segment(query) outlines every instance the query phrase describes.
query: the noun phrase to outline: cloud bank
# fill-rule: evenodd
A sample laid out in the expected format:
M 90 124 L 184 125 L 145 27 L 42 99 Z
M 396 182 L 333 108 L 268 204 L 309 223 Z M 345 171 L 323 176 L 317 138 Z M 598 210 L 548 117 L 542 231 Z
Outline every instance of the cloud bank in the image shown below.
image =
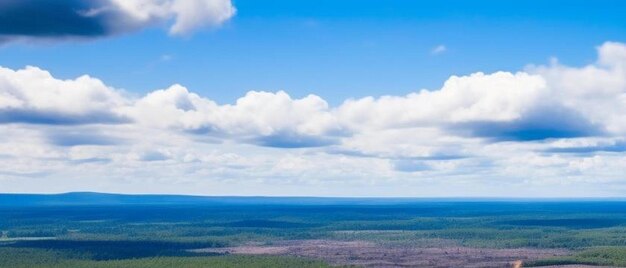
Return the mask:
M 510 187 L 520 187 L 520 195 L 550 195 L 550 187 L 562 187 L 565 195 L 618 194 L 624 191 L 626 123 L 626 44 L 608 42 L 598 47 L 598 61 L 583 67 L 564 66 L 555 61 L 548 65 L 532 66 L 517 72 L 476 73 L 450 77 L 440 89 L 419 91 L 403 96 L 389 96 L 349 99 L 334 108 L 316 94 L 294 99 L 285 91 L 271 92 L 250 91 L 232 104 L 221 104 L 192 92 L 180 85 L 157 90 L 141 97 L 132 97 L 89 75 L 63 81 L 34 66 L 18 70 L 0 68 L 0 163 L 7 185 L 20 189 L 14 181 L 35 171 L 56 178 L 74 179 L 76 183 L 86 181 L 80 174 L 85 169 L 104 182 L 101 190 L 120 185 L 142 189 L 148 185 L 178 185 L 181 192 L 216 193 L 215 187 L 229 187 L 233 194 L 246 194 L 234 184 L 247 183 L 261 187 L 264 193 L 288 194 L 294 189 L 310 186 L 308 194 L 325 195 L 361 195 L 357 192 L 336 192 L 330 188 L 356 187 L 374 195 L 498 195 L 499 190 Z M 389 189 L 389 185 L 411 185 L 406 189 Z M 595 185 L 597 193 L 589 192 L 589 185 Z M 188 186 L 201 183 L 205 188 Z
M 219 26 L 233 16 L 236 12 L 235 8 L 230 0 L 5 0 L 0 3 L 0 41 L 6 41 L 26 39 L 42 39 L 46 40 L 76 38 L 92 38 L 113 35 L 130 32 L 153 26 L 166 26 L 170 35 L 187 35 L 201 28 Z

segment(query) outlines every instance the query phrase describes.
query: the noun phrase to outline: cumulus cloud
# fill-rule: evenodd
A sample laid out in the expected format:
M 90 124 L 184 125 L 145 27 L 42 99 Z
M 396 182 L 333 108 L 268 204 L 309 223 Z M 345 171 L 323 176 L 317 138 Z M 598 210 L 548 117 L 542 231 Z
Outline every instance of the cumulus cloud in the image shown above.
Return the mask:
M 619 59 L 626 59 L 624 45 L 607 43 L 600 47 L 598 63 L 580 68 L 567 67 L 556 64 L 549 66 L 530 67 L 524 72 L 475 73 L 470 75 L 450 77 L 439 90 L 423 90 L 403 96 L 368 97 L 348 100 L 336 107 L 330 107 L 326 101 L 314 94 L 294 99 L 282 90 L 274 93 L 251 91 L 232 104 L 220 104 L 192 92 L 180 85 L 154 91 L 138 99 L 127 97 L 119 90 L 107 86 L 100 80 L 87 76 L 66 80 L 56 79 L 48 72 L 32 66 L 21 70 L 0 69 L 0 122 L 42 124 L 87 124 L 132 122 L 143 126 L 172 129 L 194 134 L 228 138 L 259 145 L 281 147 L 315 147 L 350 142 L 349 138 L 392 129 L 432 129 L 440 136 L 470 137 L 521 141 L 623 134 L 624 113 L 615 111 L 626 111 L 625 79 L 626 69 Z
M 106 36 L 135 31 L 146 27 L 163 25 L 167 25 L 169 33 L 173 35 L 186 35 L 201 28 L 219 26 L 233 16 L 236 12 L 235 8 L 230 0 L 5 0 L 0 3 L 0 40 L 41 39 L 85 38 Z
M 562 65 L 555 61 L 549 66 L 529 66 L 527 72 L 542 76 L 551 90 L 549 98 L 558 100 L 563 105 L 579 112 L 593 123 L 602 124 L 609 132 L 625 134 L 626 132 L 626 45 L 619 43 L 607 42 L 597 48 L 598 52 L 598 59 L 596 63 L 579 68 Z
M 276 93 L 262 92 L 250 92 L 231 105 L 220 105 L 209 99 L 203 98 L 179 85 L 175 85 L 167 89 L 155 91 L 140 99 L 133 106 L 126 109 L 127 114 L 139 122 L 150 126 L 175 128 L 192 133 L 221 136 L 235 137 L 241 140 L 265 146 L 289 148 L 294 147 L 311 147 L 320 146 L 332 143 L 332 138 L 326 135 L 338 130 L 338 126 L 325 101 L 313 94 L 300 99 L 292 99 L 287 93 L 280 91 Z M 154 117 L 157 112 L 160 116 Z
M 478 121 L 487 121 L 504 122 L 518 119 L 538 101 L 542 100 L 542 94 L 545 89 L 545 83 L 541 77 L 522 73 L 515 73 L 500 72 L 492 74 L 477 73 L 464 77 L 453 76 L 447 80 L 442 88 L 434 91 L 424 90 L 404 96 L 384 96 L 377 99 L 370 97 L 354 100 L 348 100 L 337 109 L 340 118 L 355 128 L 372 126 L 381 128 L 396 127 L 449 123 L 460 123 Z
M 35 67 L 29 67 L 19 70 L 14 70 L 0 67 L 0 123 L 62 124 L 122 123 L 129 120 L 116 111 L 127 102 L 119 91 L 107 86 L 101 81 L 86 75 L 72 80 L 62 80 L 54 78 L 50 73 Z
M 64 80 L 56 78 L 46 71 L 33 67 L 16 70 L 0 67 L 0 150 L 3 154 L 0 168 L 18 174 L 31 170 L 65 172 L 66 162 L 105 170 L 114 166 L 119 179 L 139 177 L 146 178 L 157 173 L 164 180 L 186 178 L 216 178 L 228 182 L 240 177 L 264 184 L 281 180 L 301 184 L 375 184 L 379 180 L 401 184 L 432 178 L 459 182 L 476 181 L 487 184 L 502 180 L 518 185 L 539 185 L 573 183 L 586 184 L 594 181 L 619 182 L 624 167 L 614 163 L 625 163 L 626 113 L 626 44 L 608 42 L 598 47 L 598 61 L 583 67 L 564 66 L 556 61 L 544 66 L 530 66 L 519 72 L 478 73 L 450 77 L 440 89 L 419 91 L 403 96 L 389 96 L 349 99 L 335 107 L 317 95 L 294 97 L 283 91 L 272 92 L 252 91 L 230 104 L 220 104 L 177 84 L 139 97 L 131 97 L 93 77 L 85 76 Z M 39 162 L 27 159 L 47 159 Z
M 127 97 L 119 90 L 107 86 L 100 80 L 87 76 L 66 80 L 56 79 L 48 72 L 32 66 L 21 70 L 0 69 L 0 122 L 40 124 L 92 124 L 133 122 L 146 127 L 172 129 L 198 135 L 206 135 L 271 147 L 319 147 L 341 143 L 350 144 L 352 138 L 395 129 L 432 129 L 439 136 L 469 137 L 519 141 L 611 135 L 623 132 L 623 114 L 614 111 L 626 111 L 624 65 L 619 62 L 626 53 L 623 44 L 607 43 L 600 47 L 598 63 L 580 68 L 567 67 L 556 64 L 549 66 L 530 67 L 524 72 L 475 73 L 470 75 L 450 77 L 439 90 L 423 90 L 403 96 L 368 97 L 348 100 L 336 107 L 330 107 L 326 101 L 313 94 L 295 100 L 284 91 L 272 92 L 251 91 L 232 104 L 219 104 L 210 99 L 198 95 L 179 85 L 154 91 L 138 99 Z

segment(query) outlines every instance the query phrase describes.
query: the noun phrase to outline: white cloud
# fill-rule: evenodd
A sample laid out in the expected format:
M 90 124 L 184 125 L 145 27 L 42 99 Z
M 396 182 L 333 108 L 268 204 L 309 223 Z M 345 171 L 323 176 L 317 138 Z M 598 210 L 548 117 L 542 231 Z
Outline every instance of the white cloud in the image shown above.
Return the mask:
M 85 75 L 72 80 L 60 80 L 55 78 L 48 72 L 35 67 L 28 67 L 24 69 L 15 71 L 7 68 L 0 67 L 0 121 L 9 122 L 41 123 L 60 124 L 89 123 L 118 122 L 125 120 L 117 110 L 128 102 L 121 93 L 107 86 L 99 80 Z
M 0 10 L 0 43 L 11 41 L 58 40 L 90 39 L 105 36 L 109 36 L 137 31 L 150 27 L 166 27 L 170 35 L 188 35 L 195 31 L 205 28 L 213 28 L 223 24 L 235 15 L 236 9 L 231 0 L 84 0 L 58 1 L 19 0 Z
M 594 64 L 578 68 L 565 66 L 555 63 L 549 66 L 529 66 L 527 71 L 542 76 L 547 82 L 552 94 L 549 98 L 558 100 L 565 106 L 577 110 L 595 123 L 603 124 L 609 132 L 626 134 L 626 46 L 620 43 L 608 42 L 598 48 L 598 61 Z
M 431 54 L 434 55 L 438 55 L 442 54 L 447 51 L 447 47 L 444 45 L 438 45 L 431 50 Z
M 542 101 L 546 90 L 545 81 L 539 76 L 534 76 L 523 72 L 517 73 L 500 72 L 492 74 L 477 73 L 464 77 L 453 76 L 448 79 L 440 90 L 434 91 L 423 90 L 403 97 L 393 96 L 386 96 L 376 99 L 369 97 L 356 100 L 348 100 L 338 108 L 339 117 L 348 124 L 352 124 L 354 128 L 375 126 L 381 128 L 414 126 L 479 121 L 508 121 L 519 119 L 527 111 Z
M 283 147 L 280 145 L 294 142 L 299 143 L 304 147 L 315 146 L 327 139 L 324 135 L 338 130 L 338 126 L 325 101 L 313 94 L 300 99 L 292 99 L 287 93 L 280 91 L 276 93 L 251 91 L 232 105 L 219 105 L 211 100 L 203 98 L 179 85 L 175 85 L 167 89 L 155 91 L 136 101 L 135 105 L 125 108 L 129 116 L 144 124 L 159 127 L 170 127 L 189 132 L 200 133 L 207 135 L 225 136 L 254 143 L 265 143 L 269 146 Z M 264 140 L 266 137 L 273 140 Z
M 148 25 L 165 21 L 174 20 L 169 29 L 169 33 L 175 35 L 184 35 L 203 27 L 210 27 L 217 26 L 234 16 L 236 10 L 230 0 L 111 0 L 114 5 L 124 13 L 128 15 L 128 19 L 138 25 Z
M 231 104 L 221 104 L 176 85 L 134 99 L 90 76 L 63 80 L 33 66 L 18 71 L 0 67 L 0 171 L 0 179 L 8 191 L 20 191 L 18 181 L 33 177 L 40 178 L 45 174 L 50 181 L 41 185 L 60 187 L 65 180 L 67 187 L 92 186 L 98 190 L 147 189 L 193 193 L 218 193 L 215 186 L 230 189 L 219 193 L 244 194 L 239 184 L 253 185 L 258 194 L 293 194 L 292 189 L 302 194 L 342 194 L 339 189 L 352 189 L 344 195 L 405 195 L 409 194 L 440 195 L 489 195 L 494 190 L 517 187 L 520 195 L 550 194 L 549 188 L 559 184 L 564 194 L 581 195 L 591 186 L 597 195 L 619 194 L 623 180 L 626 146 L 626 44 L 606 43 L 598 48 L 599 61 L 584 67 L 571 67 L 555 63 L 545 66 L 531 66 L 519 72 L 476 73 L 464 76 L 451 76 L 439 90 L 423 90 L 403 96 L 368 97 L 348 100 L 334 108 L 315 94 L 296 99 L 284 92 L 250 92 Z M 97 180 L 101 184 L 94 184 L 85 175 Z

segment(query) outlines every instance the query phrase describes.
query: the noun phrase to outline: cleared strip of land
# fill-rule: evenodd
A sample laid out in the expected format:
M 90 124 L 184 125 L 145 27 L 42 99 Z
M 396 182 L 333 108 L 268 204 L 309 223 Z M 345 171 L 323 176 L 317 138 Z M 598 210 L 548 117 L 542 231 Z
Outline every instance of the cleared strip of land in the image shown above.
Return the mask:
M 562 249 L 533 249 L 529 248 L 511 249 L 500 249 L 457 247 L 439 247 L 435 248 L 421 247 L 404 247 L 382 246 L 371 242 L 363 241 L 308 240 L 279 241 L 270 245 L 258 245 L 252 244 L 234 247 L 201 249 L 193 250 L 195 252 L 205 252 L 229 254 L 264 255 L 278 255 L 303 257 L 323 260 L 334 265 L 353 265 L 369 267 L 511 267 L 515 261 L 528 261 L 571 254 L 570 251 Z

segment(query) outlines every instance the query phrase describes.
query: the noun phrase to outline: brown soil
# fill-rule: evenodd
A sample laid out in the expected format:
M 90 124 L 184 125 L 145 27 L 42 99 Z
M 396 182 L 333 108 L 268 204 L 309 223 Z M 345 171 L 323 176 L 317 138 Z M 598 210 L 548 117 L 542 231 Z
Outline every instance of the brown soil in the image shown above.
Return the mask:
M 295 240 L 293 241 L 282 241 L 272 245 L 248 245 L 236 247 L 214 249 L 199 249 L 194 251 L 234 254 L 271 255 L 283 255 L 322 259 L 334 265 L 352 265 L 370 267 L 513 267 L 516 261 L 526 261 L 569 254 L 568 250 L 548 249 L 532 249 L 528 248 L 512 249 L 494 249 L 459 247 L 439 247 L 435 248 L 423 247 L 403 247 L 383 246 L 364 241 L 307 240 Z

